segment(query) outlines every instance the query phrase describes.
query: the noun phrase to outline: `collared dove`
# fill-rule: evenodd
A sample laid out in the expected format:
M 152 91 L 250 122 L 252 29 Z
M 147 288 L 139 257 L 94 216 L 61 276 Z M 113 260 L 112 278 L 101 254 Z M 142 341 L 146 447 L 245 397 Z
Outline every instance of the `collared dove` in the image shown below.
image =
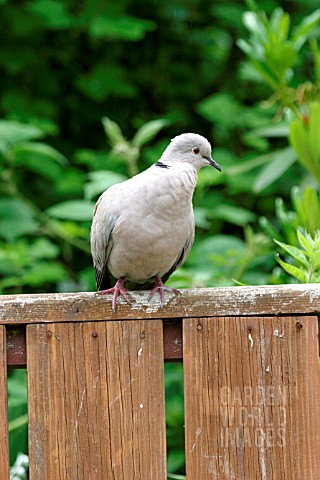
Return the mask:
M 174 138 L 163 153 L 159 161 L 146 170 L 130 179 L 109 188 L 101 195 L 95 206 L 91 234 L 91 248 L 95 270 L 96 285 L 99 294 L 113 293 L 112 309 L 115 313 L 117 299 L 120 294 L 130 303 L 125 287 L 139 290 L 152 288 L 150 298 L 159 292 L 162 308 L 164 301 L 164 290 L 180 294 L 178 290 L 163 286 L 165 282 L 174 271 L 184 263 L 193 243 L 195 231 L 192 198 L 197 179 L 197 174 L 201 167 L 210 165 L 220 171 L 220 167 L 211 157 L 211 145 L 203 136 L 192 133 L 184 133 Z

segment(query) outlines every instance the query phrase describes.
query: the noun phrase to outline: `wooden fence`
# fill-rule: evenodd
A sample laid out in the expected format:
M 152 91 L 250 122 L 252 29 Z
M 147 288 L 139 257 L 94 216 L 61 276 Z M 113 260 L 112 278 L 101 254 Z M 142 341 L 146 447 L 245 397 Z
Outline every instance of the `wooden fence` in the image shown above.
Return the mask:
M 288 286 L 244 287 L 187 290 L 179 297 L 168 296 L 167 304 L 161 310 L 155 298 L 148 304 L 146 292 L 131 293 L 132 305 L 125 304 L 120 300 L 116 314 L 112 314 L 109 298 L 92 293 L 4 296 L 0 300 L 0 480 L 8 480 L 7 367 L 27 365 L 28 392 L 30 480 L 166 480 L 166 462 L 164 376 L 164 359 L 183 359 L 185 403 L 185 443 L 187 480 L 231 479 L 260 480 L 320 480 L 320 405 L 318 363 L 318 319 L 316 314 L 320 312 L 320 285 L 292 285 Z

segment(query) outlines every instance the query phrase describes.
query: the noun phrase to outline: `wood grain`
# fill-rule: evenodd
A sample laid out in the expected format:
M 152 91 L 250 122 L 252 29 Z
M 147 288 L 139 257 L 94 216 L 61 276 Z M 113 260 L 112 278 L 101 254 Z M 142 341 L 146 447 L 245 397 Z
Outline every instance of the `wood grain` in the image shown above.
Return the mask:
M 7 339 L 7 364 L 8 368 L 26 368 L 26 326 L 24 325 L 21 326 L 17 325 L 9 325 L 6 327 Z
M 8 368 L 25 368 L 27 364 L 26 339 L 26 326 L 9 325 L 6 327 L 7 333 L 7 364 Z M 183 355 L 182 342 L 182 323 L 181 319 L 174 319 L 163 323 L 164 359 L 170 361 L 181 360 Z
M 29 325 L 27 328 L 29 423 L 30 480 L 147 480 L 166 480 L 165 415 L 164 404 L 162 322 L 128 321 L 124 322 Z
M 9 463 L 8 440 L 8 421 L 7 398 L 7 376 L 6 353 L 6 336 L 5 327 L 0 326 L 0 440 L 0 478 L 4 480 L 9 480 Z
M 261 286 L 257 287 L 238 287 L 195 289 L 183 290 L 181 295 L 166 294 L 166 305 L 161 309 L 157 296 L 148 302 L 150 292 L 129 292 L 132 302 L 129 306 L 121 297 L 117 306 L 117 311 L 114 315 L 111 310 L 111 295 L 99 295 L 95 293 L 78 293 L 0 296 L 0 324 L 11 324 L 83 321 L 96 321 L 140 319 L 154 318 L 158 319 L 215 316 L 266 315 L 311 314 L 320 313 L 320 289 L 318 284 L 300 285 Z
M 172 361 L 177 360 L 181 360 L 183 356 L 183 349 L 182 326 L 182 319 L 175 319 L 164 322 L 163 327 L 164 349 L 164 356 L 165 360 L 170 360 Z
M 319 420 L 320 395 L 318 369 L 318 321 L 316 317 L 273 317 L 251 318 L 222 317 L 190 319 L 184 320 L 185 419 L 187 479 L 286 480 L 299 479 L 318 480 L 320 469 L 319 443 L 320 439 Z

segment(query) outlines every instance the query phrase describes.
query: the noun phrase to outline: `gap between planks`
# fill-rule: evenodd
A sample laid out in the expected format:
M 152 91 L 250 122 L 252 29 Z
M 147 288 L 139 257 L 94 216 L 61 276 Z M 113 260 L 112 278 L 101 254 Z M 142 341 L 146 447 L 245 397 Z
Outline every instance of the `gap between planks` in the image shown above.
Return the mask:
M 27 359 L 26 361 L 27 354 L 26 349 L 26 325 L 16 326 L 17 325 L 11 326 L 6 325 L 7 337 L 7 366 L 10 368 L 26 368 Z M 182 334 L 182 319 L 174 319 L 176 320 L 165 321 L 163 324 L 164 352 L 164 359 L 168 361 L 177 361 L 182 360 L 183 355 Z
M 26 368 L 26 325 L 6 325 L 7 339 L 7 366 L 10 368 Z M 164 357 L 165 361 L 179 361 L 183 359 L 183 347 L 182 324 L 182 318 L 175 319 L 171 319 L 163 322 Z M 319 351 L 320 349 L 320 331 L 319 333 Z M 265 316 L 259 315 L 260 319 Z M 246 315 L 240 318 L 247 318 Z M 303 315 L 307 317 L 311 315 Z M 256 316 L 249 316 L 253 318 Z

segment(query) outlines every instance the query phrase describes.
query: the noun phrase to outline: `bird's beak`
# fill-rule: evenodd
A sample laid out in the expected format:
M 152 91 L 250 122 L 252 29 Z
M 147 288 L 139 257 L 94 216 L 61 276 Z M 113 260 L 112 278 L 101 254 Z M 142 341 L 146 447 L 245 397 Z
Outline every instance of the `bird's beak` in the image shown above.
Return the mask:
M 212 159 L 211 157 L 207 157 L 207 159 L 210 165 L 214 167 L 216 169 L 221 172 L 221 168 L 219 164 Z

